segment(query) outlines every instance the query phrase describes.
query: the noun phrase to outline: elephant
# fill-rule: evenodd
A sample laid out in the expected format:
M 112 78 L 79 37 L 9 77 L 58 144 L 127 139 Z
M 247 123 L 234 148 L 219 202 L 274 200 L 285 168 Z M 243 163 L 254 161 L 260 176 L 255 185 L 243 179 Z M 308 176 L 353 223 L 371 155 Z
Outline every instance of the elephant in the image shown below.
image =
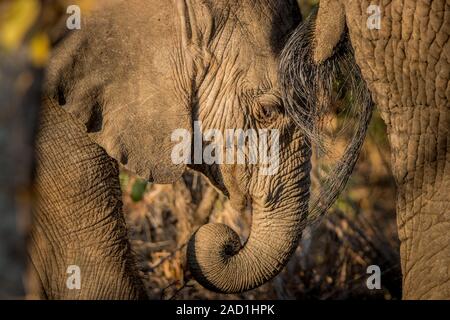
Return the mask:
M 296 248 L 304 225 L 309 197 L 311 148 L 308 138 L 284 109 L 278 73 L 280 55 L 288 36 L 302 20 L 296 1 L 256 0 L 226 1 L 222 0 L 147 0 L 97 0 L 89 15 L 83 15 L 80 30 L 62 30 L 58 33 L 46 75 L 39 132 L 36 144 L 37 156 L 36 184 L 37 202 L 30 239 L 29 254 L 32 267 L 30 272 L 36 297 L 52 299 L 146 299 L 146 291 L 139 277 L 135 261 L 128 242 L 120 197 L 118 171 L 121 166 L 150 182 L 167 184 L 176 181 L 188 169 L 198 170 L 219 190 L 229 198 L 235 210 L 252 213 L 252 225 L 250 235 L 244 244 L 232 229 L 222 224 L 206 224 L 195 232 L 188 244 L 187 259 L 191 273 L 200 284 L 211 290 L 227 293 L 246 291 L 261 285 L 279 273 Z M 202 131 L 213 129 L 223 133 L 228 129 L 274 129 L 279 133 L 279 171 L 270 175 L 260 174 L 261 163 L 205 163 L 173 162 L 172 153 L 177 144 L 171 136 L 180 129 L 192 135 L 196 123 L 201 123 Z
M 391 149 L 392 171 L 397 187 L 397 199 L 396 204 L 402 274 L 403 299 L 450 299 L 450 198 L 449 113 L 450 81 L 450 44 L 449 40 L 450 6 L 448 1 L 364 0 L 321 0 L 318 8 L 309 19 L 298 26 L 283 50 L 280 69 L 282 89 L 286 107 L 299 124 L 305 127 L 305 122 L 317 123 L 330 101 L 333 81 L 340 69 L 353 70 L 354 81 L 358 82 L 363 96 L 368 95 L 379 111 L 387 127 L 388 138 Z M 311 136 L 317 135 L 314 125 L 306 126 Z

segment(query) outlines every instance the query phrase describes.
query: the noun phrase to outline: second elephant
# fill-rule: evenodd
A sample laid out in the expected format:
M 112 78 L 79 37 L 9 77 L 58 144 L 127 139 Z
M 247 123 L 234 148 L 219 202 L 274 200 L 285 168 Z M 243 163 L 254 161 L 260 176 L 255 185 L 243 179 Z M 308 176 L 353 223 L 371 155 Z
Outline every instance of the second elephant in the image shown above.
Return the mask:
M 361 87 L 356 96 L 363 94 L 374 100 L 386 124 L 391 149 L 392 171 L 398 187 L 397 202 L 398 230 L 401 243 L 401 258 L 403 278 L 403 297 L 409 299 L 450 299 L 450 201 L 449 197 L 450 183 L 449 125 L 450 117 L 449 99 L 450 95 L 450 4 L 446 0 L 424 1 L 383 1 L 379 0 L 363 1 L 321 0 L 318 12 L 296 30 L 285 49 L 282 62 L 283 86 L 285 92 L 294 92 L 303 99 L 288 99 L 292 114 L 300 119 L 300 125 L 304 116 L 304 104 L 310 106 L 308 115 L 313 123 L 322 110 L 314 108 L 323 104 L 324 88 L 329 88 L 338 71 L 344 68 Z M 356 112 L 364 112 L 364 104 Z

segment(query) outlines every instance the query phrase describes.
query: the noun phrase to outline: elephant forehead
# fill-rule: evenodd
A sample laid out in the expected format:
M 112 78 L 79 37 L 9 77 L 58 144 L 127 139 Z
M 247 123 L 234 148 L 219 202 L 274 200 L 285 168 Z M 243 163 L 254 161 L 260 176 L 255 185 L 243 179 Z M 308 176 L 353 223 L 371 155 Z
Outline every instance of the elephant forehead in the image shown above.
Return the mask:
M 301 22 L 301 15 L 296 0 L 277 1 L 271 0 L 258 1 L 248 0 L 240 3 L 240 8 L 237 14 L 237 20 L 239 20 L 239 27 L 244 30 L 242 32 L 251 35 L 254 40 L 254 44 L 264 50 L 269 50 L 276 55 L 280 52 L 284 45 L 284 40 L 289 33 Z
M 213 82 L 221 82 L 226 85 L 225 87 L 231 89 L 236 87 L 230 84 L 243 84 L 239 81 L 243 80 L 248 87 L 247 89 L 255 90 L 264 89 L 271 89 L 277 86 L 278 80 L 278 73 L 279 57 L 272 52 L 266 41 L 266 47 L 256 46 L 252 39 L 241 37 L 235 37 L 231 41 L 222 44 L 218 50 L 217 47 L 214 53 L 217 57 L 217 67 L 220 72 L 215 74 Z
M 248 81 L 252 84 L 257 87 L 262 87 L 262 89 L 268 89 L 273 90 L 278 88 L 278 59 L 272 56 L 268 55 L 255 54 L 248 70 L 247 77 Z

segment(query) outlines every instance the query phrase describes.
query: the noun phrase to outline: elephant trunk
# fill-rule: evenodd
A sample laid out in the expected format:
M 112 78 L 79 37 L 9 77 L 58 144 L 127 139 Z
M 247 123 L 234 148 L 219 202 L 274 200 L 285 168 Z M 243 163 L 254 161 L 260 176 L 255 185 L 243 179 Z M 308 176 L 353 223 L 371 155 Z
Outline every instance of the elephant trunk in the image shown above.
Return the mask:
M 296 248 L 303 228 L 303 221 L 306 214 L 309 195 L 308 188 L 299 189 L 297 184 L 297 188 L 293 188 L 289 198 L 279 201 L 276 209 L 269 209 L 267 204 L 261 206 L 253 201 L 253 217 L 250 235 L 246 243 L 242 246 L 238 235 L 229 227 L 223 224 L 208 224 L 200 228 L 191 238 L 188 245 L 188 261 L 190 269 L 195 279 L 206 288 L 214 291 L 226 293 L 238 293 L 253 289 L 267 282 L 281 271 Z

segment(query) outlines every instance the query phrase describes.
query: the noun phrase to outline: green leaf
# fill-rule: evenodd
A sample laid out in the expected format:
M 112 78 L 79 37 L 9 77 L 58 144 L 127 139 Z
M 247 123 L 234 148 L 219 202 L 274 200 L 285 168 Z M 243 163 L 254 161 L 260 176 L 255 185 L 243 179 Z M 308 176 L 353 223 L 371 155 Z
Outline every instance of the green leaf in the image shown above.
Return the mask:
M 139 179 L 133 184 L 131 192 L 131 197 L 134 202 L 138 202 L 142 200 L 147 186 L 147 182 L 143 180 Z

